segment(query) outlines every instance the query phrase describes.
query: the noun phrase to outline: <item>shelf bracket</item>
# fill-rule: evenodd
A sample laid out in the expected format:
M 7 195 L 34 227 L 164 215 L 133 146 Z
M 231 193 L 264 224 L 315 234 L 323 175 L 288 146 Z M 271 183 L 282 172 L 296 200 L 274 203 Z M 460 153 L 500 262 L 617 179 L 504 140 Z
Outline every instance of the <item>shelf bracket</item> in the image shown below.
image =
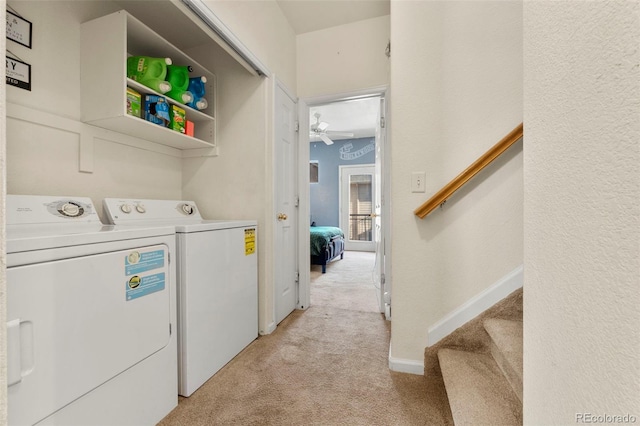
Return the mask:
M 72 119 L 47 112 L 20 105 L 7 102 L 7 117 L 17 120 L 55 129 L 78 135 L 79 139 L 79 151 L 78 166 L 79 172 L 88 173 L 93 173 L 94 165 L 94 141 L 93 134 L 88 126 L 82 123 Z

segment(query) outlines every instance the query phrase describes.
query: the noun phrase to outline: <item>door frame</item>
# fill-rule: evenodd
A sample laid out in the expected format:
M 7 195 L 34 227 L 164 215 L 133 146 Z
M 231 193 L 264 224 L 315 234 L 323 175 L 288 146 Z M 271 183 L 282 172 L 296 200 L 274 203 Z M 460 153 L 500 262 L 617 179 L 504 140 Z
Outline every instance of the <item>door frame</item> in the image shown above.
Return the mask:
M 375 217 L 371 216 L 372 224 L 372 241 L 353 241 L 349 240 L 351 221 L 344 222 L 345 216 L 346 215 L 344 209 L 348 209 L 349 205 L 345 206 L 344 202 L 347 195 L 344 191 L 345 189 L 345 183 L 343 180 L 346 176 L 352 174 L 352 170 L 361 169 L 371 170 L 372 184 L 372 213 L 375 213 L 375 206 L 380 200 L 376 200 L 375 171 L 375 164 L 360 164 L 356 165 L 339 165 L 339 227 L 345 231 L 345 250 L 362 251 L 370 251 L 375 252 L 377 241 L 375 235 Z
M 298 286 L 298 302 L 297 309 L 306 310 L 310 304 L 310 244 L 309 239 L 310 217 L 310 179 L 309 172 L 310 140 L 308 131 L 300 131 L 300 129 L 307 129 L 310 127 L 309 116 L 309 106 L 304 99 L 298 99 L 298 198 L 298 274 L 299 279 Z
M 379 96 L 385 98 L 384 107 L 385 126 L 381 131 L 385 134 L 380 138 L 383 139 L 384 161 L 382 173 L 382 199 L 381 220 L 382 224 L 384 245 L 382 249 L 384 253 L 384 284 L 385 288 L 384 301 L 386 319 L 391 320 L 391 246 L 390 169 L 390 132 L 389 99 L 390 91 L 388 86 L 384 85 L 350 92 L 299 99 L 298 104 L 300 129 L 309 129 L 309 114 L 310 107 L 323 104 L 367 97 Z M 298 136 L 299 140 L 298 158 L 300 167 L 299 178 L 299 265 L 300 269 L 299 294 L 299 309 L 305 309 L 309 307 L 310 301 L 310 275 L 309 238 L 310 216 L 309 159 L 310 155 L 309 142 L 309 133 L 305 131 L 300 131 Z

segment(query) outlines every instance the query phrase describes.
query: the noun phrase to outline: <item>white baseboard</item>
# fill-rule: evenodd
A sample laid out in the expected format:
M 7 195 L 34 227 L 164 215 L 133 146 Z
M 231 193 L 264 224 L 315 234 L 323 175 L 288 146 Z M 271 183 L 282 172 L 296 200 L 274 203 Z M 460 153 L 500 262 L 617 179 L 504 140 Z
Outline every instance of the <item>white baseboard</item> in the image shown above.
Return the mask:
M 468 301 L 447 315 L 431 327 L 429 328 L 427 338 L 427 347 L 433 345 L 460 327 L 476 317 L 515 291 L 523 286 L 523 265 L 521 265 L 497 282 Z
M 396 358 L 391 356 L 391 345 L 389 351 L 389 369 L 393 371 L 418 375 L 424 375 L 424 360 L 420 361 L 406 359 Z

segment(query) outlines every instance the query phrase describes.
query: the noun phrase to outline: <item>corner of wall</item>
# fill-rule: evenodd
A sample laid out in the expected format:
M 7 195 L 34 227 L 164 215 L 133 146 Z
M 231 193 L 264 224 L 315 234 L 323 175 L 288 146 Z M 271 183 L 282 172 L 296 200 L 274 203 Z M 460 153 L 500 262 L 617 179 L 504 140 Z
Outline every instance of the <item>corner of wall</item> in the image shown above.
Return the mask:
M 420 361 L 398 358 L 392 356 L 392 348 L 390 343 L 389 352 L 388 363 L 390 371 L 419 375 L 424 375 L 424 362 Z

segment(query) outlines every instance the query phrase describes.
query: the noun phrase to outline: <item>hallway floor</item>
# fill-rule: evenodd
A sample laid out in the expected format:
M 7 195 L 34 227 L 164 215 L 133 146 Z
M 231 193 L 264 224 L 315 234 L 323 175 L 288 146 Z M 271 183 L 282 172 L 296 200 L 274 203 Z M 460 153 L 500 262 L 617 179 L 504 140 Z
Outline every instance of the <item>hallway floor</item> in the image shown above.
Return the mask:
M 371 278 L 374 257 L 346 253 L 343 260 L 332 263 L 321 277 L 312 270 L 312 306 L 307 310 L 294 312 L 282 321 L 274 333 L 259 337 L 189 398 L 180 398 L 179 405 L 159 424 L 163 426 L 177 425 L 453 425 L 442 381 L 438 379 L 428 383 L 424 376 L 391 372 L 388 368 L 390 325 L 377 310 L 377 301 Z M 366 297 L 368 301 L 346 299 Z
M 343 259 L 337 259 L 328 264 L 324 275 L 321 271 L 321 265 L 311 265 L 311 306 L 328 306 L 342 309 L 366 312 L 380 312 L 378 295 L 379 291 L 373 284 L 374 275 L 375 257 L 375 252 L 346 251 Z

